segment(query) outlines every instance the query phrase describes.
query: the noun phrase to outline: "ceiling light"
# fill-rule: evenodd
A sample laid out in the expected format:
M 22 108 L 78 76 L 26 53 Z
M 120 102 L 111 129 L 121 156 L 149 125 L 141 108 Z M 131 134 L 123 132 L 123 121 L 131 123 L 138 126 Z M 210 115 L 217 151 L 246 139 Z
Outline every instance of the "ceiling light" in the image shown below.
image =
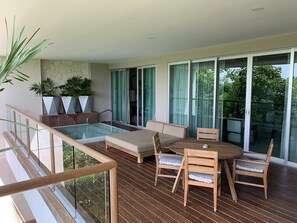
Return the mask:
M 263 11 L 264 9 L 264 7 L 259 7 L 251 9 L 251 11 L 256 12 Z

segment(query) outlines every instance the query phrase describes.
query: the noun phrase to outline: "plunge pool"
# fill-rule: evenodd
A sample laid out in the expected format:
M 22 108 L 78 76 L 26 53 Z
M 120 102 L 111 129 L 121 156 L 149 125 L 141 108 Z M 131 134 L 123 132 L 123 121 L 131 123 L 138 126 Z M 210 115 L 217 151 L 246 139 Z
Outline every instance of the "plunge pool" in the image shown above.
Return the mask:
M 128 132 L 129 131 L 116 127 L 112 126 L 102 123 L 94 123 L 92 124 L 83 124 L 67 126 L 55 127 L 56 130 L 61 132 L 66 135 L 76 140 L 81 143 L 90 143 L 100 141 L 104 141 L 105 139 L 105 135 L 117 134 L 122 133 Z

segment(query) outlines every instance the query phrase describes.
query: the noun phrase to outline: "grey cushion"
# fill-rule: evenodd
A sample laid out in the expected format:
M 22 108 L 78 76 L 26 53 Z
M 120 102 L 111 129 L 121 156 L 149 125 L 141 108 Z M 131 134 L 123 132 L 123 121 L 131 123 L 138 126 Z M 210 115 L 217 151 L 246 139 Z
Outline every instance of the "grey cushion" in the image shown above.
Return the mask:
M 182 161 L 183 157 L 181 156 L 160 156 L 159 159 L 159 163 L 161 164 L 175 166 L 181 166 Z
M 193 180 L 194 180 L 206 183 L 213 183 L 213 176 L 212 174 L 198 173 L 194 172 L 196 173 L 190 172 L 189 174 L 189 178 Z
M 153 141 L 152 137 L 156 132 L 151 130 L 145 129 L 137 131 L 124 133 L 120 134 L 116 134 L 110 135 L 105 136 L 105 140 L 135 152 L 139 153 L 147 151 L 153 151 Z M 180 140 L 180 138 L 173 136 L 165 134 L 159 133 L 161 145 L 165 147 L 179 140 Z
M 236 168 L 242 170 L 244 170 L 252 172 L 263 173 L 264 171 L 265 165 L 253 163 L 244 162 L 240 161 L 237 161 L 236 164 Z

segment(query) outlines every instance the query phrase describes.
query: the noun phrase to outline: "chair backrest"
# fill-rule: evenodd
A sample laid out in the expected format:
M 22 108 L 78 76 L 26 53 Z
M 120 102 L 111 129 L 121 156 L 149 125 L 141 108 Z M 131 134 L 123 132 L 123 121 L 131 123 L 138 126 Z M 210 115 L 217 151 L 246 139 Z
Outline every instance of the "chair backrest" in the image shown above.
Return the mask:
M 208 151 L 204 150 L 190 149 L 186 148 L 184 151 L 184 159 L 185 157 L 184 165 L 186 176 L 187 176 L 189 172 L 194 173 L 214 174 L 214 183 L 218 182 L 217 181 L 218 161 L 218 152 L 216 151 Z
M 207 128 L 197 128 L 197 139 L 200 140 L 208 140 L 219 141 L 219 129 Z
M 157 155 L 161 150 L 161 145 L 158 131 L 157 133 L 154 134 L 152 138 L 153 138 L 154 150 L 155 155 Z
M 270 157 L 271 157 L 274 145 L 274 140 L 275 139 L 271 138 L 269 146 L 267 153 L 266 160 L 265 162 L 268 163 L 270 162 Z

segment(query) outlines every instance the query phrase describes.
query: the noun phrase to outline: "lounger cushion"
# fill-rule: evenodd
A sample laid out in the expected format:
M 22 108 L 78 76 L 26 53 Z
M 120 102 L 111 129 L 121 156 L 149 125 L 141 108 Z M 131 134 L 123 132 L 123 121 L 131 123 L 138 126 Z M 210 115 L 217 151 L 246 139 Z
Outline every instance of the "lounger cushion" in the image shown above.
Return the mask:
M 162 133 L 163 132 L 164 124 L 165 123 L 153 121 L 147 121 L 146 129 L 151 130 L 153 131 Z
M 180 138 L 185 138 L 185 133 L 186 133 L 185 129 L 179 126 L 164 124 L 163 133 L 166 134 L 172 135 Z
M 190 172 L 189 174 L 189 178 L 193 180 L 194 180 L 206 183 L 213 183 L 213 175 L 209 174 L 199 173 L 194 173 Z
M 145 129 L 137 131 L 120 134 L 116 134 L 110 135 L 105 136 L 105 140 L 112 143 L 128 149 L 135 152 L 139 153 L 147 151 L 152 151 L 153 149 L 153 142 L 152 138 L 153 136 L 156 132 L 151 130 Z M 173 143 L 181 139 L 178 137 L 173 136 L 165 134 L 159 133 L 160 139 L 162 146 L 168 146 Z

